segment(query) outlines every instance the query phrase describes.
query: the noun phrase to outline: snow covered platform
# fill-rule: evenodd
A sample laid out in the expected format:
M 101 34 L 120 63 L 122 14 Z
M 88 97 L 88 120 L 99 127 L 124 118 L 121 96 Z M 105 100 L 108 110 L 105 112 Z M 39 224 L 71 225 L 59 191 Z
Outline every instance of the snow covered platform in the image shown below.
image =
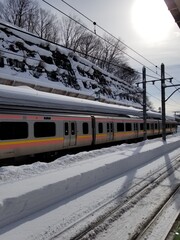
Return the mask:
M 160 155 L 172 152 L 176 155 L 180 144 L 180 137 L 168 137 L 167 144 L 159 139 L 147 141 L 129 145 L 125 144 L 101 150 L 97 150 L 89 153 L 85 152 L 72 156 L 69 155 L 56 160 L 52 163 L 40 163 L 40 162 L 30 165 L 26 165 L 18 167 L 13 166 L 0 168 L 0 177 L 1 181 L 0 188 L 0 228 L 4 227 L 9 224 L 17 221 L 27 216 L 73 196 L 74 197 L 81 192 L 117 176 L 119 176 L 127 171 L 131 169 L 137 168 L 155 160 Z

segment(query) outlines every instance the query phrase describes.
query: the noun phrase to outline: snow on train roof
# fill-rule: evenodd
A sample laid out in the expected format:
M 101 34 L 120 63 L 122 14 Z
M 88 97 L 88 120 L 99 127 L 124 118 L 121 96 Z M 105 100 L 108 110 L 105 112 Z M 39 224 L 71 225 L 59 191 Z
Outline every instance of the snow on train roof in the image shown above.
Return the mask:
M 0 105 L 5 104 L 7 105 L 22 106 L 28 107 L 31 106 L 39 108 L 40 107 L 44 109 L 58 109 L 62 111 L 64 110 L 69 111 L 85 113 L 98 114 L 96 113 L 102 114 L 102 113 L 106 114 L 110 114 L 122 116 L 126 116 L 130 117 L 137 116 L 142 118 L 143 114 L 142 109 L 137 109 L 133 107 L 122 106 L 118 105 L 104 103 L 96 101 L 89 100 L 83 99 L 67 96 L 51 93 L 44 92 L 35 90 L 27 86 L 16 86 L 0 85 Z M 148 117 L 160 119 L 161 115 L 157 112 L 147 111 Z
M 4 85 L 0 85 L 0 104 L 18 105 L 21 104 L 24 106 L 30 106 L 51 108 L 68 109 L 81 110 L 95 112 L 101 111 L 100 112 L 108 113 L 131 115 L 141 115 L 141 109 L 136 109 L 132 107 L 127 107 L 99 102 L 67 96 L 57 94 L 38 91 L 26 86 L 17 87 Z

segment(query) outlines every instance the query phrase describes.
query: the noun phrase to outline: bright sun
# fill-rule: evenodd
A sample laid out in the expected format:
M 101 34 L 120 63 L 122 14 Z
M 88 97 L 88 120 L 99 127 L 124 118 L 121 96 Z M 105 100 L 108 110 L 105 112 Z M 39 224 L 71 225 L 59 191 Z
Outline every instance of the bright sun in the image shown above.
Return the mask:
M 143 38 L 148 42 L 152 43 L 159 42 L 167 38 L 170 29 L 172 25 L 172 20 L 169 12 L 163 0 L 134 0 L 134 4 L 132 8 L 132 19 L 133 25 L 135 29 L 140 35 Z

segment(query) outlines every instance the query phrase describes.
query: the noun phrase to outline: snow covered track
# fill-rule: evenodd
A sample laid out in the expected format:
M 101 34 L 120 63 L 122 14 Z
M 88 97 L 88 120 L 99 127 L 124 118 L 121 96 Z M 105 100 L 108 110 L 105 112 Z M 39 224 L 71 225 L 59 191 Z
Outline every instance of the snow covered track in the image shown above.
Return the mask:
M 167 202 L 163 204 L 163 207 L 159 209 L 156 214 L 146 227 L 145 227 L 143 231 L 141 231 L 139 235 L 132 239 L 140 240 L 147 239 L 156 240 L 157 238 L 156 229 L 157 229 L 161 228 L 161 236 L 160 236 L 158 231 L 158 239 L 160 239 L 164 240 L 167 236 L 169 232 L 170 228 L 177 218 L 179 214 L 177 210 L 174 206 L 175 204 L 173 203 L 177 203 L 180 209 L 180 200 L 179 202 L 180 196 L 180 184 L 179 184 L 172 194 L 168 200 L 167 198 Z M 166 221 L 163 220 L 166 219 Z M 168 218 L 168 222 L 167 220 Z
M 138 202 L 143 199 L 143 197 L 150 193 L 152 189 L 154 189 L 159 184 L 166 178 L 173 173 L 174 169 L 179 168 L 180 166 L 180 156 L 173 160 L 170 164 L 158 169 L 145 178 L 140 180 L 127 191 L 123 192 L 114 199 L 111 200 L 107 203 L 102 206 L 97 211 L 101 210 L 103 208 L 110 209 L 102 215 L 98 214 L 99 216 L 96 220 L 92 222 L 89 226 L 74 237 L 70 238 L 73 240 L 79 240 L 81 239 L 86 240 L 95 239 L 96 235 L 105 230 L 114 222 L 119 218 L 121 218 L 124 213 L 130 211 L 133 206 Z M 152 215 L 154 220 L 154 216 L 161 211 L 165 208 L 164 205 L 166 201 L 169 203 L 171 198 L 171 203 L 174 198 L 175 193 L 179 193 L 179 184 L 167 197 L 164 201 L 159 203 L 158 209 L 155 210 L 155 213 L 152 212 L 144 223 L 141 223 L 137 230 L 133 233 L 130 239 L 133 240 L 148 239 L 150 238 L 139 238 L 139 233 L 144 232 L 143 230 L 150 221 L 151 223 Z M 57 235 L 58 239 L 64 239 L 63 235 L 66 231 L 65 230 Z M 172 223 L 174 222 L 177 217 L 177 212 L 176 210 L 175 218 L 171 217 Z M 90 213 L 88 217 L 94 215 L 95 211 Z M 166 227 L 167 235 L 171 227 L 169 228 Z M 52 239 L 57 239 L 53 237 Z M 84 221 L 84 219 L 81 220 Z

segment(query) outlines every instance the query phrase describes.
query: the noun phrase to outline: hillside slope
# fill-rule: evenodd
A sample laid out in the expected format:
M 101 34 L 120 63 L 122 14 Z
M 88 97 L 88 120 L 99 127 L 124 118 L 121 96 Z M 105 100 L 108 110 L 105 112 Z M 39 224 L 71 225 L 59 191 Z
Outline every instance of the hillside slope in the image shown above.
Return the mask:
M 81 57 L 76 53 L 61 46 L 46 41 L 21 29 L 0 21 L 0 84 L 16 85 L 27 85 L 38 90 L 66 95 L 100 101 L 141 108 L 142 99 L 142 95 L 135 85 L 133 86 L 118 78 L 98 67 L 89 61 Z

